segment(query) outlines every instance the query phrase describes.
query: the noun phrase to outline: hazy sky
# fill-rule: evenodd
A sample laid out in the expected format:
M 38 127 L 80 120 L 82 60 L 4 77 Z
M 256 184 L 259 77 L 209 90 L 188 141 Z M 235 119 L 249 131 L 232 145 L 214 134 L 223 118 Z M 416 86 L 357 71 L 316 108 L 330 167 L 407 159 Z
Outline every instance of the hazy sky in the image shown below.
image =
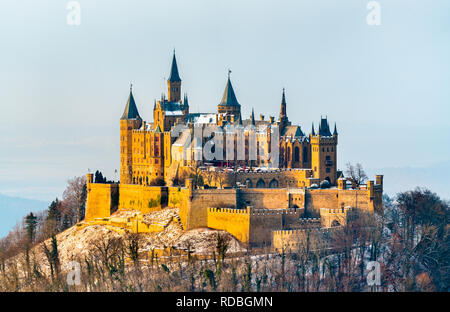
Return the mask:
M 255 108 L 256 114 L 278 115 L 282 88 L 286 87 L 287 109 L 290 120 L 301 125 L 308 134 L 313 120 L 316 124 L 322 115 L 327 115 L 332 125 L 337 122 L 339 134 L 338 159 L 340 169 L 347 161 L 360 162 L 368 169 L 392 167 L 434 167 L 450 162 L 450 0 L 381 0 L 381 26 L 369 26 L 366 21 L 368 0 L 200 1 L 81 0 L 81 25 L 67 26 L 67 0 L 1 0 L 0 5 L 0 147 L 0 193 L 48 200 L 60 195 L 68 178 L 86 173 L 88 169 L 100 169 L 110 178 L 119 164 L 119 120 L 127 100 L 130 81 L 134 83 L 134 94 L 140 114 L 145 120 L 152 121 L 153 100 L 165 91 L 172 53 L 175 47 L 184 92 L 188 93 L 191 111 L 214 112 L 224 90 L 228 68 L 232 69 L 232 82 L 245 118 Z

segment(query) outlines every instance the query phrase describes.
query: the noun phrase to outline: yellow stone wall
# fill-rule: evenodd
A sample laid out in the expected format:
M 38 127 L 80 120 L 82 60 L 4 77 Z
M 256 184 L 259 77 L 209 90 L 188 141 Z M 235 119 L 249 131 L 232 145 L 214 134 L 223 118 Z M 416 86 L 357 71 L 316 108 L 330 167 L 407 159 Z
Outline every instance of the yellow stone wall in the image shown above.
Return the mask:
M 88 221 L 94 220 L 96 218 L 109 217 L 113 211 L 117 210 L 117 203 L 115 203 L 115 196 L 117 196 L 118 188 L 118 184 L 105 184 L 87 183 L 87 199 L 85 216 L 85 220 Z
M 250 237 L 250 215 L 248 209 L 237 209 L 215 208 L 207 208 L 207 227 L 220 230 L 224 230 L 226 231 L 235 237 L 240 241 L 244 243 L 249 243 Z
M 167 198 L 167 189 L 164 187 L 137 185 L 120 185 L 119 192 L 119 209 L 126 210 L 138 210 L 143 213 L 147 213 L 153 211 L 159 210 L 166 205 L 161 205 L 162 201 L 164 204 L 164 198 L 168 199 Z

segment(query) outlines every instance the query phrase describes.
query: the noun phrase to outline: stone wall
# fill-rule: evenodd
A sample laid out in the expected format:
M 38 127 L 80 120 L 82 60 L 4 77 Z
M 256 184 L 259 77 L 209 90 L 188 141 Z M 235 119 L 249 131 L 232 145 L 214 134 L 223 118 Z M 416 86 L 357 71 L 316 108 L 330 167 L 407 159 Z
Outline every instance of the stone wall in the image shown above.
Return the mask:
M 239 199 L 241 207 L 252 206 L 256 208 L 275 209 L 284 209 L 289 207 L 289 199 L 288 194 L 286 189 L 239 189 Z
M 118 191 L 119 187 L 118 184 L 107 184 L 87 183 L 87 200 L 85 216 L 85 221 L 91 221 L 97 218 L 108 217 L 116 210 L 118 205 L 117 201 L 118 197 Z
M 121 184 L 119 191 L 119 209 L 126 210 L 138 210 L 145 214 L 154 211 L 159 210 L 163 207 L 167 205 L 168 196 L 166 187 L 150 186 L 139 185 Z
M 192 198 L 187 211 L 186 229 L 191 229 L 203 227 L 207 227 L 207 208 L 237 208 L 237 202 L 236 189 L 214 189 L 212 190 L 193 190 L 192 194 Z
M 250 216 L 249 209 L 241 209 L 219 208 L 207 208 L 207 227 L 220 230 L 224 230 L 226 231 L 235 237 L 240 241 L 244 243 L 249 243 L 250 239 Z

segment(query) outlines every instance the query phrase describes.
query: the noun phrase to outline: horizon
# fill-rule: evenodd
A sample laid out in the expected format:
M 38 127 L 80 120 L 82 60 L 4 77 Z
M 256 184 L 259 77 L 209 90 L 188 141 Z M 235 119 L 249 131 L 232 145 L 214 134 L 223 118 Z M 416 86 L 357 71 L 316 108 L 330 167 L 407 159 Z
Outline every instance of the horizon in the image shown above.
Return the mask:
M 313 121 L 316 127 L 321 116 L 327 116 L 330 124 L 336 122 L 340 136 L 338 148 L 338 169 L 344 170 L 346 162 L 361 163 L 371 179 L 377 170 L 411 168 L 412 176 L 403 179 L 428 188 L 444 198 L 450 198 L 450 193 L 443 184 L 450 169 L 449 155 L 450 123 L 449 119 L 450 44 L 448 40 L 450 22 L 446 16 L 450 3 L 443 1 L 429 3 L 417 0 L 392 2 L 381 1 L 381 26 L 369 26 L 366 22 L 367 10 L 365 1 L 349 1 L 334 7 L 331 0 L 317 1 L 313 4 L 290 1 L 254 1 L 238 2 L 174 1 L 146 3 L 135 2 L 110 5 L 104 0 L 93 3 L 81 0 L 81 22 L 79 26 L 66 25 L 66 3 L 54 0 L 39 1 L 44 5 L 32 6 L 30 0 L 19 3 L 9 0 L 0 5 L 2 13 L 0 35 L 7 49 L 3 50 L 0 97 L 3 113 L 0 118 L 1 144 L 7 147 L 0 159 L 0 194 L 49 201 L 61 196 L 69 178 L 86 174 L 88 170 L 100 170 L 107 178 L 114 179 L 114 170 L 119 168 L 119 119 L 125 106 L 131 81 L 137 106 L 142 119 L 151 122 L 153 103 L 165 89 L 173 51 L 175 47 L 183 94 L 187 92 L 192 112 L 215 112 L 223 93 L 229 68 L 236 97 L 241 104 L 244 120 L 255 108 L 255 115 L 278 116 L 282 89 L 286 88 L 287 114 L 308 135 Z M 386 188 L 399 189 L 395 182 L 385 175 Z M 434 174 L 425 181 L 419 172 L 424 169 Z M 164 23 L 169 19 L 178 23 Z

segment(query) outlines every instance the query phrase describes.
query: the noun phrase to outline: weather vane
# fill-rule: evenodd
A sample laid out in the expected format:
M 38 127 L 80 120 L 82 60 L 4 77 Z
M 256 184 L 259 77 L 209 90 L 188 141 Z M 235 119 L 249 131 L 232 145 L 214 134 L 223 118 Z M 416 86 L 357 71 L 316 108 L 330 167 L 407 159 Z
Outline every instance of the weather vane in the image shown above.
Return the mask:
M 230 77 L 230 75 L 232 71 L 229 69 L 228 70 L 228 80 Z

